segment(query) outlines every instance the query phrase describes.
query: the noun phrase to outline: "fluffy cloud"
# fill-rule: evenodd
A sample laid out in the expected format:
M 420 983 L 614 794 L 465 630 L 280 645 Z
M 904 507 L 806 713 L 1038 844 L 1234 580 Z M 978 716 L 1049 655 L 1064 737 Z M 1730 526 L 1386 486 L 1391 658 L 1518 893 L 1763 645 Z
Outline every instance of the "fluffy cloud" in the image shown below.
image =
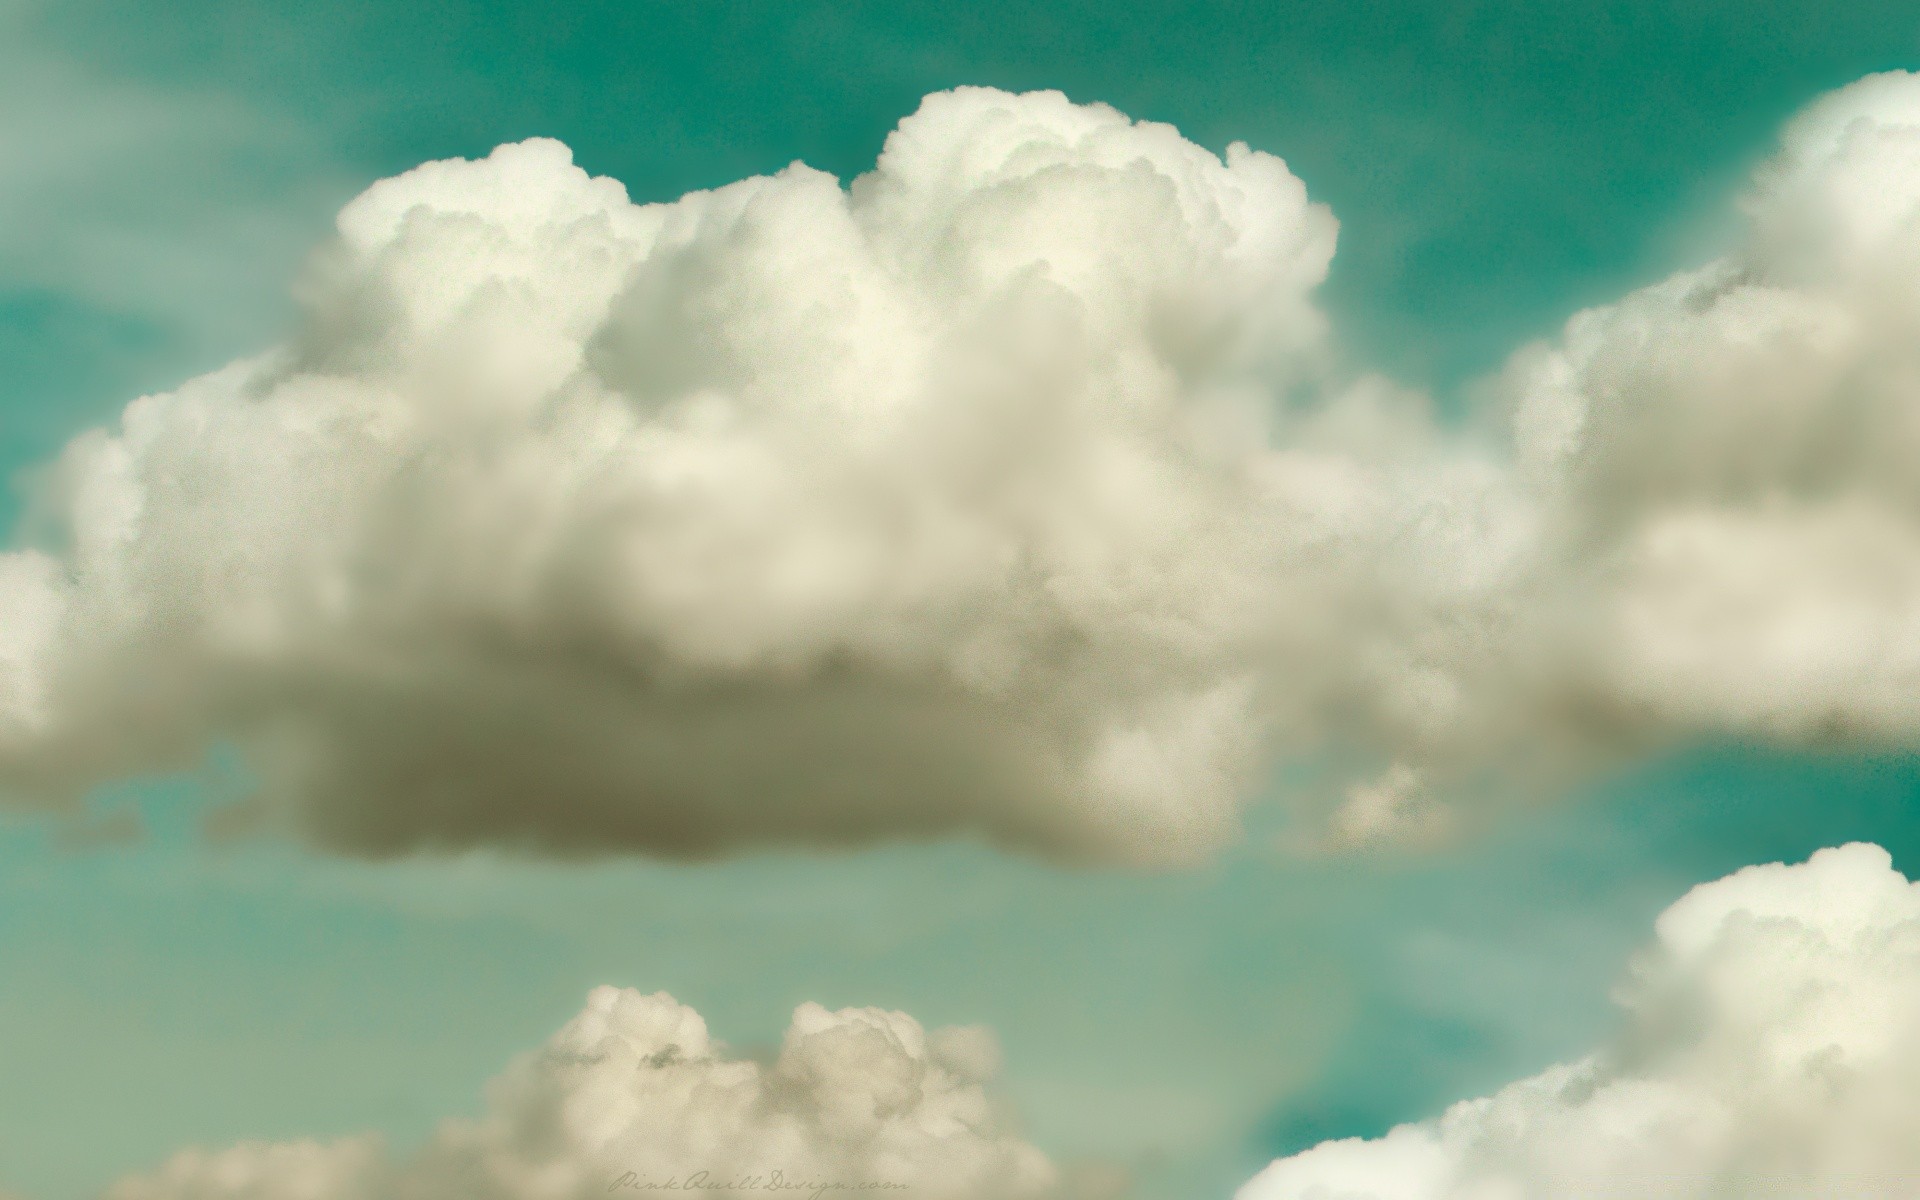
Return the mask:
M 1913 745 L 1920 727 L 1920 496 L 1906 467 L 1920 443 L 1920 76 L 1900 73 L 1871 77 L 1818 101 L 1791 123 L 1745 199 L 1743 234 L 1728 256 L 1574 317 L 1557 340 L 1520 350 L 1488 390 L 1506 431 L 1505 528 L 1525 531 L 1481 587 L 1438 597 L 1387 644 L 1401 665 L 1374 692 L 1419 697 L 1413 721 L 1376 720 L 1365 732 L 1377 754 L 1402 763 L 1383 785 L 1357 788 L 1334 830 L 1366 818 L 1409 777 L 1443 790 L 1492 766 L 1561 773 L 1701 735 Z
M 1909 465 L 1920 449 L 1920 75 L 1875 75 L 1818 101 L 1792 122 L 1745 198 L 1739 242 L 1728 256 L 1574 317 L 1556 340 L 1522 349 L 1491 384 L 1488 418 L 1505 430 L 1505 487 L 1487 492 L 1496 527 L 1522 532 L 1498 554 L 1476 532 L 1439 520 L 1419 532 L 1431 545 L 1480 546 L 1492 569 L 1477 586 L 1429 596 L 1381 640 L 1390 669 L 1369 681 L 1372 697 L 1407 699 L 1404 713 L 1385 706 L 1348 728 L 1379 758 L 1399 763 L 1375 783 L 1358 786 L 1330 824 L 1335 841 L 1374 831 L 1383 816 L 1416 838 L 1437 828 L 1428 792 L 1486 787 L 1488 773 L 1548 780 L 1705 734 L 1788 742 L 1913 745 L 1920 741 L 1920 499 Z M 1383 576 L 1388 587 L 1418 588 L 1418 576 Z
M 1755 867 L 1695 889 L 1658 918 L 1655 938 L 1622 988 L 1625 1028 L 1594 1056 L 1454 1107 L 1436 1121 L 1397 1128 L 1379 1140 L 1330 1142 L 1274 1164 L 1240 1191 L 1238 1200 L 1705 1200 L 1710 1197 L 1884 1200 L 1911 1195 L 1920 1162 L 1913 1132 L 1920 1120 L 1920 886 L 1907 882 L 1880 848 L 1859 844 L 1820 852 L 1805 864 Z
M 1518 466 L 1539 484 L 1565 559 L 1600 599 L 1584 616 L 1597 651 L 1588 682 L 1625 719 L 1684 728 L 1706 726 L 1803 739 L 1836 734 L 1912 741 L 1920 731 L 1920 493 L 1907 466 L 1920 446 L 1920 111 L 1920 77 L 1894 73 L 1870 78 L 1816 103 L 1787 128 L 1780 155 L 1762 171 L 1748 205 L 1749 237 L 1734 255 L 1574 319 L 1560 345 L 1523 354 L 1512 369 Z
M 306 321 L 286 347 L 130 406 L 119 427 L 76 440 L 43 491 L 44 549 L 0 558 L 0 787 L 54 805 L 114 776 L 194 763 L 212 745 L 237 747 L 257 788 L 252 815 L 351 854 L 465 846 L 703 856 L 755 844 L 840 844 L 967 831 L 1070 859 L 1188 862 L 1235 835 L 1241 802 L 1274 754 L 1350 765 L 1344 803 L 1314 800 L 1335 846 L 1446 835 L 1449 795 L 1488 795 L 1707 732 L 1786 739 L 1920 740 L 1920 501 L 1903 466 L 1920 447 L 1920 77 L 1894 73 L 1836 92 L 1794 122 L 1748 198 L 1745 238 L 1729 257 L 1576 317 L 1559 340 L 1522 350 L 1490 389 L 1503 419 L 1492 437 L 1435 423 L 1418 398 L 1336 368 L 1310 297 L 1332 255 L 1334 223 L 1277 159 L 1236 146 L 1223 158 L 1102 107 L 969 88 L 929 97 L 850 188 L 804 167 L 645 207 L 539 140 L 382 181 L 350 205 L 306 285 Z
M 982 1085 L 998 1073 L 998 1046 L 978 1027 L 925 1031 L 908 1015 L 876 1009 L 825 1010 L 811 1003 L 798 1008 L 776 1059 L 768 1065 L 730 1055 L 711 1039 L 699 1014 L 664 995 L 605 987 L 593 991 L 586 1008 L 538 1051 L 520 1059 L 490 1085 L 485 1113 L 476 1120 L 449 1120 L 417 1154 L 396 1159 L 375 1138 L 242 1144 L 216 1152 L 187 1149 L 152 1173 L 124 1179 L 109 1189 L 105 1200 L 576 1200 L 613 1194 L 649 1194 L 676 1181 L 683 1191 L 694 1178 L 748 1193 L 809 1194 L 776 1183 L 828 1185 L 824 1196 L 868 1184 L 867 1192 L 942 1200 L 1019 1200 L 1061 1195 L 1062 1175 L 1040 1152 L 1013 1136 Z
M 1329 465 L 1281 458 L 1263 434 L 1270 397 L 1317 375 L 1322 323 L 1306 300 L 1331 256 L 1335 224 L 1277 159 L 1235 145 L 1222 160 L 1161 127 L 1048 95 L 967 90 L 931 96 L 850 190 L 804 166 L 651 207 L 576 168 L 557 142 L 506 145 L 482 162 L 437 162 L 374 186 L 346 209 L 308 284 L 306 324 L 287 347 L 131 405 L 118 428 L 75 441 L 42 500 L 53 551 L 0 564 L 0 760 L 17 793 L 71 797 L 106 776 L 191 762 L 213 741 L 240 746 L 262 787 L 261 807 L 333 847 L 372 854 L 465 844 L 699 855 L 759 841 L 849 842 L 968 829 L 1061 854 L 1179 861 L 1229 837 L 1261 742 L 1275 572 L 1311 547 Z

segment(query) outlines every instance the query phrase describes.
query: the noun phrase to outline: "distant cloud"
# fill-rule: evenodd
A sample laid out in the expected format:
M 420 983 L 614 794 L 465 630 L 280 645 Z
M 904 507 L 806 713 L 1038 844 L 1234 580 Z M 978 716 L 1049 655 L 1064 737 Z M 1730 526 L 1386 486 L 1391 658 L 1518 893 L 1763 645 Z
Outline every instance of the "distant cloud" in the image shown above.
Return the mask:
M 729 1195 L 809 1195 L 773 1182 L 840 1184 L 819 1194 L 923 1197 L 929 1200 L 1017 1200 L 1065 1195 L 1066 1179 L 1042 1154 L 1007 1131 L 1004 1117 L 982 1087 L 998 1073 L 998 1050 L 991 1035 L 977 1028 L 924 1029 L 906 1014 L 872 1009 L 825 1010 L 809 1003 L 797 1010 L 777 1058 L 768 1065 L 733 1056 L 711 1039 L 699 1014 L 664 995 L 605 987 L 594 990 L 585 1009 L 537 1051 L 519 1059 L 488 1087 L 486 1108 L 478 1120 L 448 1120 L 418 1153 L 395 1157 L 375 1138 L 242 1144 L 216 1151 L 184 1150 L 151 1173 L 128 1177 L 108 1189 L 105 1200 L 585 1200 L 589 1197 L 659 1194 L 671 1181 L 762 1182 L 725 1191 Z
M 1695 889 L 1657 919 L 1655 941 L 1638 960 L 1621 994 L 1626 1027 L 1592 1056 L 1453 1107 L 1435 1121 L 1397 1128 L 1381 1139 L 1330 1142 L 1274 1164 L 1239 1191 L 1237 1200 L 1601 1200 L 1705 1200 L 1709 1197 L 1890 1199 L 1911 1194 L 1920 1159 L 1912 1134 L 1920 1118 L 1920 889 L 1906 880 L 1877 846 L 1853 845 L 1821 852 L 1803 865 L 1754 867 Z
M 1920 501 L 1907 466 L 1920 445 L 1920 78 L 1894 73 L 1828 96 L 1794 123 L 1748 199 L 1749 235 L 1734 255 L 1576 317 L 1559 340 L 1518 353 L 1469 430 L 1434 421 L 1419 396 L 1340 370 L 1310 298 L 1333 253 L 1334 222 L 1278 159 L 1236 146 L 1222 159 L 1157 126 L 1058 96 L 966 89 L 930 96 L 850 189 L 803 166 L 651 207 L 576 169 L 560 144 L 536 140 L 380 182 L 351 204 L 306 284 L 307 318 L 289 345 L 129 407 L 120 427 L 76 440 L 41 497 L 53 541 L 0 562 L 0 776 L 20 798 L 59 805 L 107 778 L 195 762 L 210 744 L 237 746 L 259 786 L 254 815 L 344 852 L 376 855 L 457 846 L 701 856 L 762 844 L 842 844 L 965 832 L 1072 860 L 1190 863 L 1236 835 L 1240 808 L 1276 754 L 1350 765 L 1328 796 L 1301 799 L 1334 846 L 1442 836 L 1467 807 L 1698 735 L 1920 743 Z

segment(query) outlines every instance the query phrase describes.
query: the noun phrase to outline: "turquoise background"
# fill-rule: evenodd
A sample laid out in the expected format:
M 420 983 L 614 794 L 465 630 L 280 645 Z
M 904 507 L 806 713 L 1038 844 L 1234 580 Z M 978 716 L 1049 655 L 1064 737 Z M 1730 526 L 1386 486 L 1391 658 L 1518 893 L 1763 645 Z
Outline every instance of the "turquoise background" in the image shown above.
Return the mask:
M 1221 1195 L 1275 1154 L 1422 1115 L 1590 1045 L 1609 1023 L 1605 989 L 1656 911 L 1698 880 L 1856 837 L 1882 841 L 1908 871 L 1920 864 L 1919 765 L 1906 757 L 1794 756 L 1728 746 L 1691 747 L 1522 814 L 1495 834 L 1427 857 L 1299 861 L 1278 852 L 1271 814 L 1215 867 L 1169 877 L 1062 871 L 957 843 L 834 856 L 758 856 L 700 868 L 628 862 L 564 868 L 476 859 L 377 866 L 319 860 L 283 845 L 209 848 L 194 831 L 203 789 L 192 779 L 140 781 L 98 798 L 99 812 L 142 811 L 156 830 L 145 842 L 83 845 L 25 819 L 0 824 L 0 1182 L 43 1200 L 77 1197 L 184 1144 L 384 1129 L 403 1143 L 476 1104 L 481 1081 L 553 1030 L 598 982 L 671 990 L 737 1045 L 771 1042 L 798 1001 L 899 1006 L 930 1023 L 983 1021 L 1006 1042 L 1010 1092 L 1050 1152 L 1128 1162 L 1151 1197 Z M 872 4 L 657 2 L 576 3 L 34 4 L 0 0 L 0 470 L 17 478 L 129 399 L 267 344 L 290 319 L 289 280 L 340 204 L 371 180 L 421 162 L 543 133 L 650 201 L 799 160 L 848 176 L 869 166 L 887 130 L 928 91 L 963 83 L 1054 88 L 1163 121 L 1215 150 L 1236 139 L 1281 155 L 1343 222 L 1327 298 L 1355 356 L 1446 397 L 1575 310 L 1706 256 L 1728 235 L 1729 198 L 1782 119 L 1823 89 L 1920 58 L 1920 10 L 1909 3 Z

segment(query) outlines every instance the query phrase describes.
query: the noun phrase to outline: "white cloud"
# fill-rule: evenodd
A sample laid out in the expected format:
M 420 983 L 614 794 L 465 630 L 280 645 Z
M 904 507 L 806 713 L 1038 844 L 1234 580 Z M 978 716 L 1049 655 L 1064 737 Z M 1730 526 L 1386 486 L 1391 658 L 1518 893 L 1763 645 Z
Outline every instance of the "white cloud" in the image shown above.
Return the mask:
M 1654 943 L 1640 956 L 1620 994 L 1625 1027 L 1591 1057 L 1506 1087 L 1492 1097 L 1460 1103 L 1433 1122 L 1399 1127 L 1380 1139 L 1330 1142 L 1274 1164 L 1237 1193 L 1239 1200 L 1700 1200 L 1714 1198 L 1861 1200 L 1910 1196 L 1920 1157 L 1912 1132 L 1920 1118 L 1920 886 L 1907 882 L 1879 847 L 1857 844 L 1818 853 L 1806 864 L 1753 867 L 1693 890 L 1657 919 Z
M 1358 470 L 1346 457 L 1267 449 L 1265 401 L 1315 372 L 1321 323 L 1305 299 L 1329 262 L 1335 225 L 1277 159 L 1236 147 L 1222 160 L 1160 127 L 1060 98 L 970 89 L 930 97 L 851 191 L 805 167 L 644 208 L 543 140 L 501 148 L 485 161 L 434 163 L 374 187 L 347 208 L 309 284 L 309 320 L 289 347 L 131 405 L 119 429 L 73 443 L 47 504 L 69 535 L 60 583 L 34 588 L 34 563 L 9 568 L 9 609 L 61 607 L 29 670 L 14 669 L 11 776 L 27 790 L 71 793 L 109 774 L 191 760 L 210 739 L 237 740 L 266 787 L 266 804 L 327 845 L 370 853 L 485 842 L 564 852 L 627 849 L 697 855 L 761 841 L 843 842 L 968 829 L 1069 854 L 1178 862 L 1230 837 L 1257 757 L 1274 584 Z
M 1017 1200 L 1062 1194 L 1063 1176 L 1039 1151 L 1015 1137 L 983 1086 L 999 1073 L 997 1044 L 976 1026 L 926 1031 L 907 1014 L 871 1009 L 825 1010 L 811 1003 L 798 1008 L 777 1057 L 769 1065 L 733 1055 L 711 1039 L 699 1014 L 665 996 L 603 986 L 592 993 L 586 1008 L 537 1051 L 515 1061 L 488 1089 L 486 1109 L 478 1119 L 449 1121 L 416 1153 L 396 1158 L 376 1138 L 241 1144 L 220 1151 L 184 1150 L 152 1173 L 128 1177 L 108 1188 L 106 1200 L 577 1200 L 611 1194 L 653 1194 L 676 1183 L 733 1184 L 729 1194 L 803 1194 L 775 1183 L 828 1185 L 827 1196 L 868 1186 L 866 1193 L 945 1200 Z
M 1707 734 L 1799 743 L 1913 745 L 1920 741 L 1920 499 L 1910 468 L 1920 440 L 1920 75 L 1873 76 L 1818 101 L 1790 125 L 1744 202 L 1748 233 L 1731 255 L 1574 317 L 1556 341 L 1522 349 L 1491 387 L 1491 412 L 1510 415 L 1506 487 L 1489 491 L 1490 509 L 1521 534 L 1507 553 L 1485 554 L 1485 535 L 1459 520 L 1437 521 L 1418 531 L 1430 553 L 1480 553 L 1501 568 L 1469 588 L 1419 597 L 1416 576 L 1386 576 L 1382 589 L 1410 588 L 1412 619 L 1395 631 L 1357 630 L 1382 639 L 1391 670 L 1368 684 L 1381 707 L 1345 728 L 1386 780 L 1418 777 L 1431 797 L 1500 796 L 1516 777 L 1556 785 L 1568 774 Z M 1334 837 L 1400 792 L 1364 785 L 1333 819 Z
M 1762 172 L 1748 205 L 1752 235 L 1735 255 L 1574 319 L 1560 344 L 1521 356 L 1512 371 L 1520 467 L 1539 481 L 1575 584 L 1589 588 L 1593 607 L 1581 614 L 1595 651 L 1584 685 L 1626 720 L 1667 729 L 1718 728 L 1798 739 L 1838 734 L 1912 741 L 1920 732 L 1913 682 L 1920 679 L 1920 500 L 1907 465 L 1920 441 L 1914 397 L 1920 384 L 1920 275 L 1920 77 L 1876 75 L 1817 103 L 1787 129 L 1782 154 Z
M 380 182 L 347 208 L 307 284 L 307 319 L 288 346 L 129 407 L 120 427 L 73 444 L 42 505 L 69 542 L 0 569 L 0 605 L 23 616 L 0 648 L 0 777 L 42 801 L 236 744 L 261 785 L 256 815 L 353 854 L 464 846 L 701 856 L 756 844 L 842 844 L 969 831 L 1070 859 L 1190 862 L 1235 835 L 1241 803 L 1275 753 L 1351 764 L 1354 772 L 1304 805 L 1332 822 L 1322 845 L 1433 837 L 1461 825 L 1447 807 L 1698 735 L 1920 740 L 1920 495 L 1909 482 L 1920 365 L 1920 78 L 1889 74 L 1827 97 L 1794 123 L 1748 199 L 1749 237 L 1732 256 L 1575 317 L 1559 341 L 1522 350 L 1493 388 L 1513 423 L 1487 446 L 1431 420 L 1418 397 L 1335 369 L 1309 296 L 1329 265 L 1335 225 L 1276 158 L 1234 147 L 1225 159 L 1105 108 L 972 88 L 929 97 L 850 189 L 804 167 L 645 207 L 540 140 Z

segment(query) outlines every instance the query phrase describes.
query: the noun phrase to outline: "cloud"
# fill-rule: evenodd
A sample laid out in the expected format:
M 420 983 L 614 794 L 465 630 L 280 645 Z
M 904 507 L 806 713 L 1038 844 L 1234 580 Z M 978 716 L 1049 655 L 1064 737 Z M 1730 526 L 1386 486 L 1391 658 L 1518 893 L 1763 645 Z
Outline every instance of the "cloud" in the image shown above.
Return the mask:
M 1511 795 L 1515 779 L 1552 791 L 1577 774 L 1707 735 L 1799 745 L 1914 746 L 1920 729 L 1920 496 L 1905 465 L 1920 447 L 1914 400 L 1920 383 L 1920 75 L 1893 73 L 1870 77 L 1816 102 L 1791 123 L 1743 202 L 1743 236 L 1729 255 L 1573 317 L 1556 340 L 1522 348 L 1486 387 L 1475 421 L 1503 446 L 1500 485 L 1485 490 L 1480 529 L 1444 512 L 1414 533 L 1424 555 L 1478 554 L 1491 566 L 1450 591 L 1422 590 L 1421 575 L 1381 575 L 1381 611 L 1400 613 L 1396 624 L 1348 627 L 1377 648 L 1357 660 L 1383 668 L 1355 681 L 1367 704 L 1342 731 L 1381 772 L 1353 786 L 1330 822 L 1335 844 L 1379 812 L 1444 813 L 1437 800 Z
M 1551 792 L 1579 774 L 1700 737 L 1735 737 L 1792 745 L 1915 746 L 1920 732 L 1920 498 L 1907 465 L 1920 449 L 1920 287 L 1920 75 L 1874 75 L 1816 102 L 1790 124 L 1744 200 L 1742 237 L 1729 255 L 1573 317 L 1556 340 L 1523 348 L 1485 388 L 1486 406 L 1474 418 L 1503 444 L 1503 485 L 1485 492 L 1493 528 L 1519 532 L 1503 549 L 1458 520 L 1437 520 L 1416 534 L 1428 553 L 1480 552 L 1494 568 L 1453 592 L 1420 592 L 1419 576 L 1383 575 L 1383 594 L 1401 589 L 1399 627 L 1352 626 L 1348 634 L 1377 642 L 1385 670 L 1360 684 L 1371 705 L 1342 731 L 1383 769 L 1353 787 L 1329 822 L 1336 845 L 1393 813 L 1421 814 L 1410 836 L 1448 827 L 1439 800 L 1510 798 L 1516 781 Z
M 1312 375 L 1323 325 L 1305 298 L 1327 269 L 1335 226 L 1277 159 L 1234 146 L 1223 161 L 1162 127 L 1046 95 L 968 89 L 931 96 L 850 191 L 803 165 L 668 204 L 637 206 L 548 140 L 503 147 L 482 162 L 437 162 L 373 187 L 348 207 L 308 283 L 306 323 L 287 347 L 131 405 L 118 429 L 76 440 L 47 492 L 56 557 L 15 556 L 0 573 L 7 611 L 33 615 L 8 635 L 9 772 L 20 791 L 72 796 L 111 774 L 191 762 L 214 740 L 239 744 L 263 787 L 262 806 L 326 845 L 363 854 L 488 843 L 557 852 L 628 850 L 698 856 L 758 842 L 845 843 L 970 829 L 1070 856 L 1182 861 L 1230 837 L 1257 759 L 1271 584 L 1303 530 L 1272 530 L 1287 499 L 1334 468 L 1279 458 L 1259 433 L 1269 396 Z
M 1574 318 L 1560 344 L 1523 353 L 1512 367 L 1518 468 L 1538 483 L 1569 575 L 1595 599 L 1583 618 L 1594 650 L 1583 684 L 1624 722 L 1679 729 L 1713 728 L 1800 740 L 1836 735 L 1912 742 L 1920 727 L 1912 685 L 1920 668 L 1920 498 L 1905 467 L 1920 436 L 1912 405 L 1920 370 L 1914 337 L 1920 316 L 1920 78 L 1902 73 L 1871 77 L 1818 102 L 1787 127 L 1780 155 L 1762 170 L 1747 204 L 1749 237 L 1732 256 Z
M 58 807 L 105 779 L 195 764 L 211 746 L 236 748 L 258 789 L 248 816 L 349 854 L 486 846 L 556 854 L 632 852 L 699 858 L 761 844 L 841 845 L 968 832 L 1068 860 L 1189 863 L 1236 836 L 1241 806 L 1275 756 L 1338 764 L 1328 795 L 1295 798 L 1335 847 L 1430 839 L 1465 827 L 1448 802 L 1491 810 L 1517 794 L 1699 735 L 1913 743 L 1920 734 L 1920 527 L 1908 474 L 1920 373 L 1920 79 L 1894 73 L 1836 92 L 1794 122 L 1748 198 L 1746 239 L 1729 257 L 1574 317 L 1561 338 L 1517 353 L 1467 428 L 1436 422 L 1420 397 L 1341 367 L 1310 295 L 1327 270 L 1336 227 L 1279 160 L 1236 145 L 1223 158 L 1101 106 L 970 88 L 928 97 L 850 188 L 805 167 L 643 207 L 544 140 L 416 169 L 355 199 L 305 281 L 305 320 L 283 347 L 130 406 L 118 427 L 75 440 L 40 497 L 47 542 L 0 565 L 0 780 L 18 797 Z
M 1435 1121 L 1399 1127 L 1380 1139 L 1329 1142 L 1274 1164 L 1239 1191 L 1238 1200 L 1487 1200 L 1522 1196 L 1543 1200 L 1823 1197 L 1860 1199 L 1909 1195 L 1920 1161 L 1911 1134 L 1920 1114 L 1920 888 L 1904 879 L 1879 847 L 1857 844 L 1820 852 L 1805 864 L 1753 867 L 1694 890 L 1657 918 L 1654 942 L 1637 961 L 1620 994 L 1625 1027 L 1594 1055 L 1452 1108 Z
M 239 1144 L 219 1151 L 184 1150 L 152 1173 L 128 1177 L 108 1188 L 105 1200 L 564 1200 L 656 1190 L 697 1176 L 744 1191 L 778 1191 L 775 1177 L 790 1184 L 885 1185 L 892 1194 L 943 1200 L 1017 1200 L 1060 1195 L 1064 1176 L 1040 1152 L 1008 1132 L 1004 1116 L 982 1087 L 999 1073 L 998 1046 L 986 1030 L 965 1026 L 925 1032 L 909 1015 L 868 1008 L 831 1012 L 810 1003 L 797 1009 L 776 1058 L 767 1064 L 736 1056 L 711 1039 L 699 1014 L 661 994 L 602 986 L 590 994 L 586 1008 L 537 1051 L 518 1059 L 490 1085 L 480 1118 L 449 1120 L 417 1153 L 397 1158 L 376 1138 Z

